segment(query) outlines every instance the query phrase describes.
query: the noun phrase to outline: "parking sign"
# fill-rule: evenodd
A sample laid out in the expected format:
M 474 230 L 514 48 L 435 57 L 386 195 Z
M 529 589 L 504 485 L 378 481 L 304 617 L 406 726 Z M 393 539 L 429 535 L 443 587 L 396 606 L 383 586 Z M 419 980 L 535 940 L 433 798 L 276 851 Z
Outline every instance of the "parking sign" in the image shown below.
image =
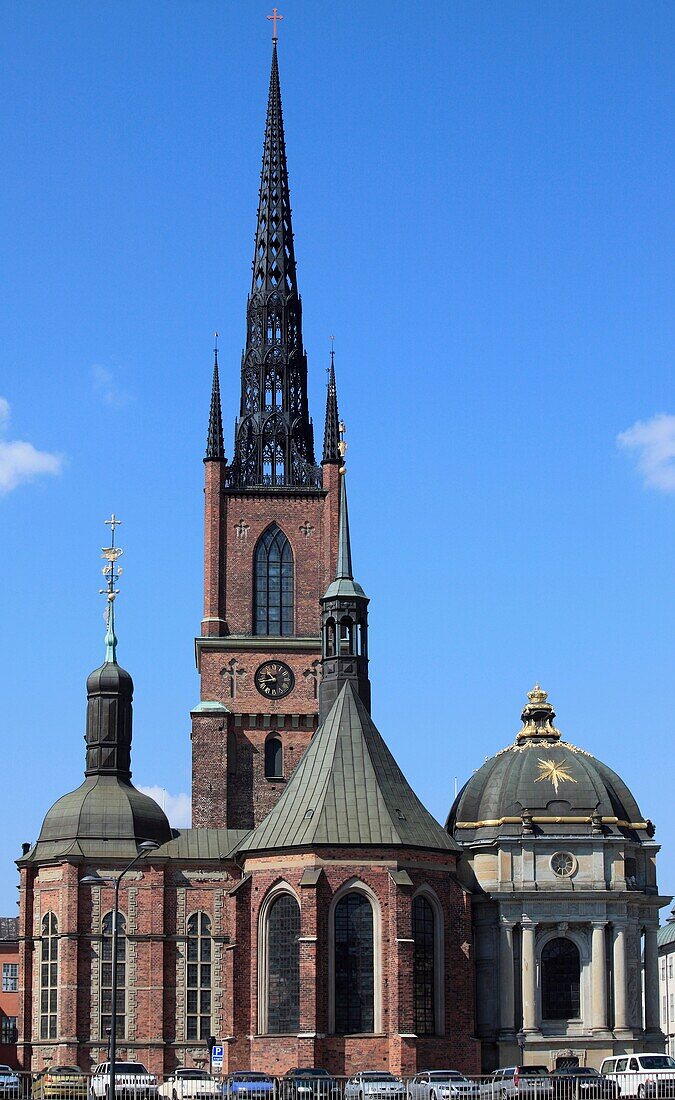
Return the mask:
M 221 1071 L 223 1067 L 224 1055 L 224 1046 L 221 1044 L 217 1044 L 212 1047 L 211 1054 L 211 1062 L 212 1070 L 217 1071 Z

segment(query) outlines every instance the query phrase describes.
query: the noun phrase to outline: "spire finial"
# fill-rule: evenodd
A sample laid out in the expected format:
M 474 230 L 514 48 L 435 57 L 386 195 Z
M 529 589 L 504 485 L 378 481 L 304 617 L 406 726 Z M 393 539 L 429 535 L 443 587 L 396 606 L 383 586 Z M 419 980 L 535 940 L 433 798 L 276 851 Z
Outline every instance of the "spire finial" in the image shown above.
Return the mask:
M 339 506 L 338 557 L 336 575 L 336 579 L 344 579 L 353 580 L 350 537 L 346 487 L 346 468 L 343 464 L 340 469 L 339 491 L 340 495 Z M 343 457 L 347 446 L 344 440 L 345 425 L 340 423 L 340 453 Z
M 322 463 L 342 463 L 340 447 L 339 426 L 340 423 L 338 411 L 335 376 L 334 359 L 335 352 L 334 347 L 335 336 L 331 336 L 331 359 L 330 366 L 327 370 L 327 391 L 323 450 Z
M 219 381 L 218 352 L 218 344 L 219 332 L 214 332 L 214 357 L 212 390 L 205 460 L 221 460 L 225 459 L 222 423 L 221 403 Z
M 105 638 L 106 652 L 105 659 L 106 663 L 116 663 L 116 652 L 117 640 L 114 627 L 114 602 L 119 592 L 116 585 L 122 574 L 122 569 L 117 563 L 123 553 L 123 549 L 115 545 L 116 527 L 120 525 L 122 521 L 117 518 L 114 513 L 104 522 L 111 527 L 111 546 L 102 548 L 102 556 L 107 564 L 101 569 L 106 581 L 106 587 L 100 590 L 100 594 L 106 595 L 106 620 L 107 626 Z
M 278 8 L 274 7 L 271 14 L 266 17 L 268 20 L 273 22 L 273 34 L 272 39 L 275 44 L 278 39 L 277 28 L 277 22 L 283 20 L 284 16 L 278 12 Z

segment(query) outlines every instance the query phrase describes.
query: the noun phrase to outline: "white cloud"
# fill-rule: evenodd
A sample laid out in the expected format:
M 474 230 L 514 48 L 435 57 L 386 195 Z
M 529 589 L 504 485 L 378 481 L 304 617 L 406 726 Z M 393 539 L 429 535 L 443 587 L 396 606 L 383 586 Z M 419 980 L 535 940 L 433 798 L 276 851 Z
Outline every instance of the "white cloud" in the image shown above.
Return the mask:
M 643 478 L 645 485 L 668 493 L 675 492 L 675 415 L 661 413 L 645 421 L 639 421 L 617 436 L 617 442 L 620 448 L 635 453 L 637 468 Z
M 47 452 L 37 450 L 31 443 L 19 440 L 7 441 L 0 439 L 0 495 L 7 494 L 21 484 L 43 474 L 57 474 L 62 470 L 63 460 L 61 456 Z M 10 404 L 4 397 L 0 397 L 0 431 L 7 428 L 10 418 Z
M 176 828 L 191 828 L 191 799 L 189 794 L 183 793 L 173 795 L 160 786 L 140 786 L 140 790 L 155 800 L 164 810 L 172 826 Z
M 121 408 L 127 405 L 131 399 L 131 395 L 120 386 L 113 370 L 101 364 L 94 364 L 91 369 L 92 384 L 94 391 L 106 405 L 116 408 Z

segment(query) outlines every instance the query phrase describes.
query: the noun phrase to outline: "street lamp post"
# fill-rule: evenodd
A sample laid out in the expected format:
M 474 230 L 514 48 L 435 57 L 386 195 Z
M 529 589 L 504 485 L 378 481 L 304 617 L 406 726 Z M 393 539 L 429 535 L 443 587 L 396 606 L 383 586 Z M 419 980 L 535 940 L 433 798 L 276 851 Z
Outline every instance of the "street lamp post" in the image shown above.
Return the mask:
M 115 1100 L 116 1041 L 117 1037 L 117 962 L 118 940 L 119 896 L 121 881 L 125 874 L 134 867 L 141 858 L 159 847 L 158 842 L 146 840 L 139 844 L 137 854 L 131 862 L 125 867 L 114 881 L 114 903 L 112 917 L 112 940 L 111 1021 L 109 1049 L 109 1071 L 108 1100 Z M 94 874 L 85 876 L 80 880 L 81 884 L 94 886 L 109 885 L 111 880 L 106 880 Z

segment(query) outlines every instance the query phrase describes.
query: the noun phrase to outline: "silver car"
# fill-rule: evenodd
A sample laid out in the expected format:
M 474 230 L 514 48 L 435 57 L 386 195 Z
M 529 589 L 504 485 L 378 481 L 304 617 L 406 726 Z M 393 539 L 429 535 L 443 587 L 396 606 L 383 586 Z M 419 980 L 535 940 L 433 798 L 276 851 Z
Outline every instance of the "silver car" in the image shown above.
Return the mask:
M 397 1077 L 387 1071 L 364 1071 L 356 1074 L 347 1081 L 344 1091 L 344 1100 L 406 1100 L 406 1088 L 401 1078 Z
M 409 1082 L 409 1090 L 410 1100 L 474 1100 L 482 1094 L 478 1083 L 470 1080 L 456 1070 L 434 1070 L 417 1073 Z

